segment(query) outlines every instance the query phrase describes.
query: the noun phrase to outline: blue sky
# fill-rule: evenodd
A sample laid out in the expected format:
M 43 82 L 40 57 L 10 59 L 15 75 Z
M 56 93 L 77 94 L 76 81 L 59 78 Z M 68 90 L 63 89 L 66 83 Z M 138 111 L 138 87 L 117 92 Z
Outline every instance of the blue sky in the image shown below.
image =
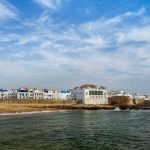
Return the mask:
M 76 0 L 1 0 L 0 5 L 0 84 L 9 88 L 13 88 L 23 86 L 42 88 L 70 88 L 85 83 L 93 83 L 99 85 L 104 85 L 110 89 L 122 89 L 128 91 L 137 92 L 150 93 L 150 77 L 150 7 L 149 0 Z

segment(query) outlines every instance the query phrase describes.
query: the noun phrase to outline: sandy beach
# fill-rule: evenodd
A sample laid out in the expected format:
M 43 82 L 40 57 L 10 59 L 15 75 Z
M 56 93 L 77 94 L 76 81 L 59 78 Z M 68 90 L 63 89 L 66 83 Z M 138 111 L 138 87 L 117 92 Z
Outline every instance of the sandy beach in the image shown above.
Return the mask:
M 24 112 L 42 111 L 55 110 L 68 110 L 81 109 L 90 110 L 107 109 L 114 109 L 115 107 L 116 106 L 108 105 L 88 105 L 80 104 L 74 101 L 50 101 L 32 100 L 0 100 L 0 113 L 7 113 Z

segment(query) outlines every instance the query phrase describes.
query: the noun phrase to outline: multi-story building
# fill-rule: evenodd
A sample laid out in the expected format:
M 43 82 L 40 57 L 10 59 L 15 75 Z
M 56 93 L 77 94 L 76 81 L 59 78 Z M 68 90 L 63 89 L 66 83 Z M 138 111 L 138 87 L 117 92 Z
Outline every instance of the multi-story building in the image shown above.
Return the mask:
M 29 99 L 29 95 L 28 90 L 27 88 L 21 88 L 17 90 L 16 91 L 17 95 L 17 99 Z
M 77 87 L 71 90 L 71 94 L 73 99 L 75 100 L 79 100 L 84 104 L 108 104 L 107 91 L 105 87 L 98 87 L 94 85 L 88 84 L 84 85 L 80 86 L 82 87 Z
M 150 96 L 148 95 L 143 95 L 145 96 L 145 100 L 150 100 Z
M 146 96 L 141 94 L 133 93 L 132 96 L 133 99 L 141 99 L 145 100 L 146 98 Z
M 30 88 L 28 90 L 28 98 L 30 99 L 34 99 L 34 89 Z
M 51 96 L 52 98 L 51 93 L 49 89 L 44 89 L 43 92 L 43 99 L 46 100 L 51 100 Z
M 44 90 L 44 94 L 43 98 L 47 100 L 59 100 L 59 91 L 57 90 Z
M 51 90 L 45 89 L 44 92 L 43 99 L 50 100 L 69 100 L 71 97 L 71 91 L 69 90 Z
M 40 90 L 34 89 L 28 88 L 30 89 L 26 88 L 21 88 L 16 91 L 17 95 L 17 99 L 43 99 L 44 92 Z
M 7 99 L 9 96 L 9 91 L 8 90 L 0 89 L 0 98 L 3 99 Z
M 11 90 L 0 88 L 0 99 L 10 99 L 17 98 L 17 96 L 14 90 Z
M 17 98 L 17 94 L 15 89 L 11 89 L 13 90 L 10 90 L 10 98 L 12 99 L 16 99 Z
M 127 93 L 123 91 L 113 91 L 113 90 L 109 93 L 109 97 L 118 96 L 127 96 L 131 98 L 132 98 L 132 95 L 129 93 Z
M 39 100 L 43 99 L 44 93 L 43 91 L 35 89 L 34 91 L 33 89 L 33 96 L 34 94 L 33 99 L 38 99 Z
M 59 93 L 59 99 L 62 100 L 71 100 L 71 91 L 69 90 L 60 90 Z

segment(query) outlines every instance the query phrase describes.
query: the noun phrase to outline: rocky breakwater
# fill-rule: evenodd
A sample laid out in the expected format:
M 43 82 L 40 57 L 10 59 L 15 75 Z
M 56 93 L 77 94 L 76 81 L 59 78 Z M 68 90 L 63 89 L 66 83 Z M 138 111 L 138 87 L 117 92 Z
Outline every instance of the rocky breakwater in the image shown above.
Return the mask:
M 113 97 L 109 97 L 108 100 L 109 104 L 115 106 L 115 107 L 119 107 L 121 109 L 145 109 L 143 108 L 147 109 L 150 109 L 150 101 L 147 101 L 143 99 L 133 99 L 127 96 L 111 96 Z

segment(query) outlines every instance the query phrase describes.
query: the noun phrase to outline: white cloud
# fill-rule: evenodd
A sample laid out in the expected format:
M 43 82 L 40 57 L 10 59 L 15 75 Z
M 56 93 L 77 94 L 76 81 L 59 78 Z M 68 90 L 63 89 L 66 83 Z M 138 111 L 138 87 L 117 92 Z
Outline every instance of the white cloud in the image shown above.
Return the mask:
M 95 21 L 87 22 L 80 25 L 57 24 L 47 16 L 48 14 L 44 13 L 39 19 L 32 21 L 25 22 L 24 26 L 31 29 L 32 32 L 21 35 L 17 34 L 8 35 L 6 34 L 2 35 L 5 40 L 1 41 L 4 44 L 8 42 L 12 42 L 11 45 L 12 46 L 11 50 L 5 59 L 10 63 L 6 64 L 0 62 L 0 69 L 6 71 L 2 73 L 5 80 L 5 74 L 7 74 L 7 78 L 12 78 L 16 83 L 25 84 L 27 79 L 29 86 L 31 84 L 38 87 L 46 87 L 50 86 L 61 87 L 69 87 L 80 84 L 84 82 L 91 82 L 99 84 L 103 84 L 111 88 L 121 88 L 139 91 L 140 89 L 148 93 L 149 85 L 148 86 L 150 71 L 150 55 L 149 51 L 150 47 L 150 38 L 149 34 L 150 29 L 150 25 L 144 21 L 146 19 L 140 16 L 144 14 L 143 8 L 135 12 L 128 12 L 124 14 L 116 16 L 117 17 L 106 19 L 99 19 Z M 11 61 L 13 68 L 17 67 L 17 74 L 11 74 L 8 72 L 10 71 L 1 66 L 9 65 L 11 66 Z M 126 20 L 131 21 L 136 17 L 140 20 L 138 24 L 126 24 Z M 63 25 L 68 28 L 62 28 Z M 21 76 L 26 80 L 22 80 Z M 142 44 L 143 41 L 147 43 Z M 139 87 L 140 83 L 142 87 Z
M 39 41 L 39 37 L 37 36 L 32 35 L 28 34 L 21 37 L 18 37 L 18 44 L 20 45 L 24 45 L 29 43 L 38 42 Z
M 100 36 L 94 35 L 96 36 L 91 36 L 87 38 L 83 39 L 83 43 L 84 41 L 86 45 L 87 44 L 94 46 L 92 47 L 97 47 L 102 48 L 106 46 L 106 41 Z
M 9 3 L 3 0 L 1 0 L 0 3 L 0 19 L 4 20 L 7 19 L 16 19 L 17 17 L 17 12 L 16 8 Z
M 150 26 L 148 25 L 147 27 L 147 25 L 143 27 L 134 27 L 127 29 L 127 31 L 125 31 L 119 34 L 118 32 L 118 41 L 121 42 L 127 42 L 131 41 L 136 42 L 150 42 L 150 33 L 149 35 L 150 31 Z M 127 33 L 128 32 L 128 35 Z
M 56 10 L 60 7 L 62 0 L 33 0 L 40 5 L 42 7 L 54 10 Z
M 144 15 L 146 11 L 144 7 L 143 7 L 138 10 L 134 12 L 127 12 L 123 14 L 115 16 L 116 17 L 108 18 L 101 18 L 97 20 L 93 21 L 91 21 L 84 23 L 80 26 L 80 29 L 88 33 L 95 32 L 95 33 L 98 32 L 98 33 L 102 31 L 102 33 L 105 29 L 106 31 L 106 28 L 112 28 L 112 27 L 117 25 L 119 24 L 121 26 L 120 24 L 126 20 L 136 17 L 140 17 Z M 108 30 L 109 32 L 111 31 L 109 30 Z

